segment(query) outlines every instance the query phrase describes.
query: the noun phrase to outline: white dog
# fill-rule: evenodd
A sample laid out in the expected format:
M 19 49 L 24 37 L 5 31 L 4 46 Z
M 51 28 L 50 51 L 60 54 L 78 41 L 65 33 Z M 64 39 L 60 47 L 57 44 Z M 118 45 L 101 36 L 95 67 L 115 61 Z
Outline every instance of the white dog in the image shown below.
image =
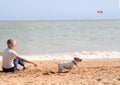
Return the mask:
M 82 59 L 75 57 L 74 56 L 74 60 L 70 62 L 63 62 L 58 64 L 58 73 L 62 73 L 63 68 L 64 69 L 68 69 L 71 70 L 73 68 L 77 68 L 78 70 L 78 65 L 77 64 L 82 61 Z

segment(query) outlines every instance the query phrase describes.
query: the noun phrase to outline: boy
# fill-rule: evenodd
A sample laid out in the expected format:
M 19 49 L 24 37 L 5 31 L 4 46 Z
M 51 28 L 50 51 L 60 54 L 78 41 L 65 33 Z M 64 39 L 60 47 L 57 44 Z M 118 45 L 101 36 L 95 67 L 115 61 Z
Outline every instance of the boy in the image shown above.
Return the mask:
M 24 64 L 24 62 L 34 64 L 32 65 L 36 66 L 38 65 L 34 63 L 25 59 L 21 58 L 14 50 L 14 49 L 16 45 L 16 41 L 12 39 L 9 39 L 7 42 L 7 46 L 9 47 L 5 49 L 2 56 L 2 66 L 3 72 L 15 72 L 17 69 L 18 64 L 19 64 L 24 67 L 22 68 L 25 69 L 26 68 Z

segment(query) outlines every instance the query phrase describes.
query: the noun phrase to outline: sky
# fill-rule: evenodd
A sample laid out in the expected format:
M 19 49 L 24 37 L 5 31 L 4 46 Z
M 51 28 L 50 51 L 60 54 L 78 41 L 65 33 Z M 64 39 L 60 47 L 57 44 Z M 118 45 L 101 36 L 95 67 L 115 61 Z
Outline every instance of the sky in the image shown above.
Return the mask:
M 119 0 L 0 0 L 0 21 L 13 20 L 79 20 L 96 19 L 120 19 L 120 6 Z M 103 12 L 102 14 L 98 14 L 97 11 L 99 10 L 103 10 Z

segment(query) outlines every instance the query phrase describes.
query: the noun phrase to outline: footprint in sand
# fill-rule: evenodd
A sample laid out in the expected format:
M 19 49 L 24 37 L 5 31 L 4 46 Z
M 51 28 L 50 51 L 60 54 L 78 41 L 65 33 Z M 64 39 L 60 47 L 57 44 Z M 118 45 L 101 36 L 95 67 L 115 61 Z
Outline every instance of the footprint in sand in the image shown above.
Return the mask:
M 41 73 L 44 75 L 49 75 L 51 74 L 47 72 L 45 73 Z
M 103 80 L 99 78 L 95 80 L 100 81 Z
M 111 83 L 107 82 L 103 82 L 104 85 L 109 85 Z
M 120 78 L 116 79 L 119 81 L 120 81 Z

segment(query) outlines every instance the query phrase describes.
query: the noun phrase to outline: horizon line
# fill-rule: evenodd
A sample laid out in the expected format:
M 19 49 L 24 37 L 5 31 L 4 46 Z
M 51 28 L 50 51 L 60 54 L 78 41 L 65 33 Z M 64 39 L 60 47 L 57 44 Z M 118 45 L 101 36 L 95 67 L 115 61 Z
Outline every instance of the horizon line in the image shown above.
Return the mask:
M 74 20 L 70 19 L 72 20 L 67 19 L 69 20 L 0 20 L 0 22 L 30 22 L 34 21 L 34 22 L 47 21 L 119 21 L 120 19 L 84 19 Z

